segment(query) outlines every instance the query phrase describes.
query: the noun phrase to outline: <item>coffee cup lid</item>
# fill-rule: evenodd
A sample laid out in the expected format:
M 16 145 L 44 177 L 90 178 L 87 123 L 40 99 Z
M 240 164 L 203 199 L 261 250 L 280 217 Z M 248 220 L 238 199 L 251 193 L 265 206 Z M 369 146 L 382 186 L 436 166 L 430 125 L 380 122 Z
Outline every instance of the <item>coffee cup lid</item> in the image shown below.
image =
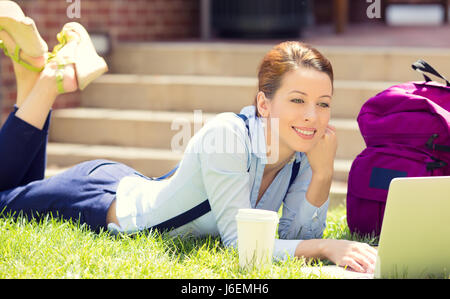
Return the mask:
M 237 216 L 236 214 L 236 220 L 245 221 L 273 221 L 277 223 L 279 222 L 278 214 L 276 212 L 268 210 L 256 209 L 240 209 L 239 208 Z

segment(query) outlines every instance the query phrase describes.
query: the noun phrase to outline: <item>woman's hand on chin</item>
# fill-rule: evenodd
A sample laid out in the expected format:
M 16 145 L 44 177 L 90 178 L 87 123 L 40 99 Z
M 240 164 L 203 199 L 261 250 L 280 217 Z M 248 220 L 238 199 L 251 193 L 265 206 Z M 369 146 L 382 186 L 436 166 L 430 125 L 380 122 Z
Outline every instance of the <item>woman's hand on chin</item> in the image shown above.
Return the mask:
M 332 175 L 334 167 L 334 161 L 336 153 L 337 147 L 337 143 L 336 128 L 331 125 L 328 125 L 323 135 L 319 140 L 316 145 L 309 150 L 306 154 L 313 173 L 314 175 L 327 177 Z

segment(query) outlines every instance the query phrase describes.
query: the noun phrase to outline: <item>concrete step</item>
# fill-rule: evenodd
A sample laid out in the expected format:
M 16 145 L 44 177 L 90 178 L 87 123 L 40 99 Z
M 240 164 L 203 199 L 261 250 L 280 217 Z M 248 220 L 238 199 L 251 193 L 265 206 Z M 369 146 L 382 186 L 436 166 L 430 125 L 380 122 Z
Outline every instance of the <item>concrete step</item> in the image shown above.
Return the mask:
M 91 160 L 100 159 L 107 159 L 123 163 L 135 169 L 148 176 L 160 176 L 171 170 L 182 158 L 182 154 L 176 153 L 166 149 L 143 148 L 139 148 L 123 146 L 108 146 L 77 144 L 48 142 L 47 151 L 48 161 L 47 163 L 48 167 L 54 169 L 65 169 L 78 163 Z M 352 161 L 346 160 L 336 159 L 334 165 L 334 179 L 342 182 L 346 182 L 348 177 Z
M 131 167 L 148 176 L 160 176 L 171 170 L 181 159 L 183 155 L 167 150 L 116 146 L 93 145 L 49 142 L 47 149 L 48 165 L 49 169 L 64 170 L 76 164 L 86 161 L 98 159 L 106 159 L 123 163 Z
M 171 170 L 178 162 L 182 157 L 167 150 L 147 149 L 124 147 L 73 144 L 67 144 L 49 143 L 47 148 L 48 160 L 48 164 L 45 175 L 47 178 L 62 172 L 79 163 L 90 160 L 99 159 L 107 159 L 123 163 L 133 168 L 147 176 L 160 176 Z M 347 184 L 345 179 L 349 169 L 350 161 L 345 161 L 337 160 L 335 163 L 335 176 L 331 186 L 330 197 L 330 208 L 345 203 L 347 188 Z
M 275 44 L 247 43 L 233 43 L 183 42 L 154 42 L 150 43 L 122 43 L 117 45 L 108 62 L 112 73 L 120 73 L 174 75 L 248 76 L 256 78 L 258 65 L 266 52 L 272 48 Z M 420 58 L 425 60 L 433 66 L 443 75 L 450 74 L 450 53 L 447 49 L 433 48 L 373 47 L 320 46 L 316 47 L 332 62 L 336 80 L 406 81 L 423 79 L 421 75 L 411 69 L 411 64 Z
M 245 77 L 205 76 L 181 75 L 143 75 L 121 74 L 102 75 L 82 92 L 82 107 L 98 107 L 120 109 L 158 110 L 187 112 L 199 109 L 204 112 L 217 113 L 228 111 L 238 113 L 243 106 L 252 104 L 257 91 L 257 82 L 255 78 Z
M 87 108 L 56 109 L 52 115 L 52 120 L 49 137 L 51 142 L 66 143 L 75 143 L 95 145 L 105 145 L 124 146 L 165 149 L 172 149 L 183 152 L 189 140 L 202 125 L 216 114 L 210 113 L 202 113 L 196 114 L 188 112 L 155 111 L 145 110 L 130 110 Z M 355 120 L 334 118 L 329 122 L 337 128 L 338 148 L 336 158 L 341 159 L 348 159 L 353 160 L 365 147 L 364 143 Z M 181 137 L 182 132 L 187 132 L 186 136 Z
M 112 74 L 101 76 L 82 92 L 82 106 L 121 109 L 152 110 L 179 111 L 183 112 L 199 110 L 210 113 L 218 113 L 227 111 L 239 112 L 243 106 L 252 104 L 257 91 L 257 78 L 246 77 L 206 76 L 182 75 L 145 75 L 123 74 Z M 366 100 L 397 82 L 384 82 L 337 80 L 334 83 L 334 92 L 332 106 L 332 116 L 343 118 L 356 118 L 362 105 Z
M 329 205 L 329 209 L 332 209 L 340 205 L 344 205 L 345 206 L 347 194 L 347 182 L 340 181 L 334 180 L 332 183 L 330 190 L 329 199 L 330 200 Z

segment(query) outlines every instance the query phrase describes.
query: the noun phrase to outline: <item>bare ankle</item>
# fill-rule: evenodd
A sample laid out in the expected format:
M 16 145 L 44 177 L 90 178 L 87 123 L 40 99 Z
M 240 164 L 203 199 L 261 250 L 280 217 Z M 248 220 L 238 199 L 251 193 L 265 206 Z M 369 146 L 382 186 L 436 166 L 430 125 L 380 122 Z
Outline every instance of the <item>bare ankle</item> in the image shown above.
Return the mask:
M 41 72 L 39 77 L 37 81 L 36 80 L 36 85 L 37 85 L 41 86 L 47 90 L 48 90 L 50 96 L 54 96 L 55 98 L 59 94 L 57 88 L 56 83 L 55 72 L 56 71 L 51 69 L 46 66 L 42 72 Z

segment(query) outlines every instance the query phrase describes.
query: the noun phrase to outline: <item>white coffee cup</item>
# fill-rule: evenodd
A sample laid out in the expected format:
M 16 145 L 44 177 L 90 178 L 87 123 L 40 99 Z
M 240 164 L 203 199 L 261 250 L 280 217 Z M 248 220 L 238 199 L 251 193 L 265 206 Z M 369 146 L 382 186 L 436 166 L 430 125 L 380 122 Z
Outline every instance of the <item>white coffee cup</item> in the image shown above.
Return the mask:
M 277 225 L 279 221 L 277 213 L 272 211 L 257 209 L 239 209 L 238 213 L 236 216 L 238 236 L 239 265 L 243 268 L 250 268 L 254 267 L 259 268 L 263 266 L 271 265 Z

